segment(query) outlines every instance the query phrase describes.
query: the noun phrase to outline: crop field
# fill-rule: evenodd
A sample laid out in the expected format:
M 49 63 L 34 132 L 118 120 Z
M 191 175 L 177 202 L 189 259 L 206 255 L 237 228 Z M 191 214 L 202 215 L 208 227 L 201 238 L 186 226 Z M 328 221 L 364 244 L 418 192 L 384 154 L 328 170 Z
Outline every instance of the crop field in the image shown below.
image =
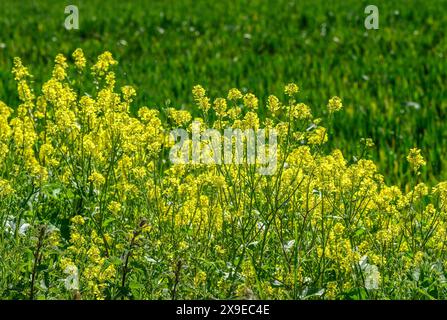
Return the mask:
M 344 299 L 447 299 L 447 129 L 445 124 L 447 113 L 447 0 L 420 1 L 292 1 L 194 1 L 190 0 L 146 1 L 0 1 L 0 299 Z M 371 3 L 378 8 L 379 29 L 365 28 L 365 9 Z M 78 26 L 70 30 L 66 21 L 73 13 L 67 7 L 78 9 Z

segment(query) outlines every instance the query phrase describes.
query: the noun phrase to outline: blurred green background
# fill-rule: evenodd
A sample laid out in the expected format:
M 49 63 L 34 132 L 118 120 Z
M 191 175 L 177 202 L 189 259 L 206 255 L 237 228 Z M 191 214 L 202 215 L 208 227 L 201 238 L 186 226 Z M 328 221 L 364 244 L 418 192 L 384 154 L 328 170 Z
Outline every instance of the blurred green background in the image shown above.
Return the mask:
M 335 94 L 344 100 L 345 110 L 337 115 L 331 146 L 341 148 L 348 157 L 357 155 L 360 137 L 371 137 L 376 144 L 371 156 L 377 161 L 388 182 L 404 185 L 408 180 L 409 171 L 405 158 L 409 148 L 416 146 L 422 148 L 428 164 L 422 175 L 433 183 L 447 178 L 445 152 L 447 148 L 446 108 L 447 52 L 447 0 L 428 1 L 404 0 L 366 2 L 356 0 L 332 1 L 315 0 L 297 1 L 288 0 L 268 1 L 253 0 L 213 1 L 186 0 L 128 1 L 52 1 L 0 0 L 0 99 L 14 107 L 18 102 L 14 81 L 10 73 L 13 56 L 20 56 L 34 75 L 36 88 L 50 76 L 54 57 L 58 52 L 67 55 L 80 46 L 92 62 L 101 51 L 110 50 L 119 61 L 117 72 L 118 84 L 134 84 L 139 94 L 135 105 L 187 107 L 192 106 L 191 88 L 198 83 L 209 89 L 211 96 L 225 95 L 230 87 L 246 88 L 255 93 L 264 101 L 269 94 L 281 95 L 284 84 L 293 81 L 302 87 L 301 100 L 309 104 L 317 114 L 323 114 L 328 99 Z M 364 26 L 365 8 L 369 3 L 378 6 L 380 15 L 380 30 L 366 30 Z M 80 29 L 68 31 L 64 27 L 65 5 L 78 5 Z

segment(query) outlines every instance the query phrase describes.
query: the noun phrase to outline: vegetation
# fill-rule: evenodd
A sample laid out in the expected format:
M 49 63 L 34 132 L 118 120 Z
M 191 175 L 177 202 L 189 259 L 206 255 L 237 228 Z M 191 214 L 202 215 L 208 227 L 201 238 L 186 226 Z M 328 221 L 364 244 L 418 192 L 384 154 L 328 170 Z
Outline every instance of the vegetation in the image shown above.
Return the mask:
M 446 299 L 446 268 L 447 188 L 443 153 L 446 149 L 445 111 L 446 47 L 444 1 L 379 1 L 380 30 L 366 30 L 363 26 L 365 1 L 236 1 L 220 2 L 190 1 L 72 2 L 80 8 L 80 29 L 68 31 L 63 27 L 65 2 L 30 1 L 18 6 L 16 2 L 5 0 L 0 4 L 0 143 L 0 298 L 5 299 L 167 299 L 188 298 L 339 299 Z M 174 142 L 170 130 L 181 128 L 191 132 L 194 120 L 204 128 L 265 128 L 278 133 L 277 169 L 272 176 L 259 174 L 260 164 L 173 164 L 169 155 Z

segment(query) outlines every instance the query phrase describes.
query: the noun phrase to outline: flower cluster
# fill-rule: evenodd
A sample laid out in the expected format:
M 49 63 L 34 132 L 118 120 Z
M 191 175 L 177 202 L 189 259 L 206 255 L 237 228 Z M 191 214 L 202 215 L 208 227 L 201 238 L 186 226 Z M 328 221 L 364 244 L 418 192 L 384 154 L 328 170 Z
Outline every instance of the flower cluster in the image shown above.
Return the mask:
M 0 229 L 6 257 L 3 262 L 7 284 L 0 280 L 0 294 L 11 298 L 86 299 L 263 298 L 303 299 L 307 298 L 340 299 L 446 297 L 447 183 L 443 181 L 432 189 L 418 180 L 417 172 L 426 163 L 419 149 L 411 149 L 407 159 L 413 171 L 414 187 L 405 189 L 388 185 L 373 161 L 365 158 L 347 159 L 339 149 L 328 150 L 329 130 L 333 117 L 321 120 L 305 102 L 298 101 L 299 87 L 292 83 L 284 87 L 287 102 L 272 94 L 266 100 L 266 106 L 252 93 L 233 88 L 222 97 L 210 98 L 199 84 L 192 89 L 195 106 L 163 109 L 139 107 L 136 116 L 130 111 L 137 92 L 131 85 L 117 88 L 113 68 L 117 63 L 108 51 L 90 66 L 81 49 L 72 54 L 74 69 L 63 55 L 57 55 L 52 76 L 39 91 L 31 89 L 29 70 L 16 57 L 13 72 L 21 102 L 12 108 L 0 102 L 0 221 L 9 228 Z M 274 129 L 278 136 L 277 169 L 269 176 L 257 172 L 260 163 L 204 163 L 178 164 L 169 162 L 169 153 L 174 143 L 169 133 L 179 127 L 191 134 L 195 123 L 201 123 L 201 129 Z M 59 231 L 36 236 L 27 230 L 28 226 L 53 224 Z M 343 108 L 341 99 L 333 96 L 326 105 L 330 114 Z M 95 86 L 89 92 L 78 90 L 76 84 L 88 81 L 93 75 Z M 188 139 L 186 145 L 197 144 L 208 151 L 211 141 Z M 21 268 L 14 264 L 22 254 L 28 260 Z M 370 138 L 361 142 L 368 147 L 375 145 Z

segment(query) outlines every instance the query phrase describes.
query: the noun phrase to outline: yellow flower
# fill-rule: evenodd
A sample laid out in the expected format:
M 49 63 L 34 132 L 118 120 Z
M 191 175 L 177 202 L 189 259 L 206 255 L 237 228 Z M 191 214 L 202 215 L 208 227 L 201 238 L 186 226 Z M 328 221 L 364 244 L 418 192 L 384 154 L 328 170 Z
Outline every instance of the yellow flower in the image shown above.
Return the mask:
M 88 181 L 92 182 L 95 186 L 100 186 L 104 184 L 105 183 L 105 179 L 104 176 L 100 173 L 95 171 L 89 176 Z
M 333 96 L 329 101 L 327 106 L 329 113 L 333 113 L 338 111 L 342 109 L 343 105 L 342 106 L 342 102 L 340 98 L 336 96 Z
M 115 73 L 111 71 L 110 71 L 106 73 L 105 80 L 108 88 L 113 89 L 115 85 L 116 81 Z
M 225 99 L 221 98 L 218 98 L 214 100 L 214 105 L 213 107 L 217 114 L 221 116 L 224 115 L 227 108 L 227 103 Z
M 199 107 L 202 111 L 207 112 L 210 108 L 211 107 L 209 98 L 207 96 L 206 98 L 206 93 L 205 89 L 201 86 L 199 85 L 195 85 L 192 91 L 194 98 Z
M 291 117 L 297 119 L 308 119 L 312 118 L 312 115 L 310 107 L 303 103 L 299 103 L 295 105 L 293 105 L 291 106 L 290 111 Z
M 253 112 L 249 111 L 251 112 L 247 112 L 245 116 L 243 121 L 245 129 L 253 129 L 255 130 L 259 128 L 259 119 L 257 113 Z
M 229 117 L 233 120 L 236 120 L 239 116 L 241 113 L 241 108 L 239 107 L 234 107 L 230 109 L 229 109 L 227 113 Z
M 206 90 L 200 85 L 195 85 L 197 86 L 194 86 L 192 91 L 194 99 L 199 99 L 204 98 L 206 94 Z
M 102 76 L 108 71 L 110 66 L 116 65 L 118 63 L 115 59 L 114 61 L 112 54 L 108 51 L 103 52 L 98 58 L 97 62 L 92 66 L 92 71 L 94 75 Z
M 333 282 L 328 282 L 326 286 L 325 297 L 328 299 L 332 300 L 336 298 L 337 296 L 338 290 L 338 286 L 336 282 L 332 281 Z
M 192 119 L 192 117 L 190 113 L 188 111 L 184 110 L 176 110 L 173 108 L 168 108 L 167 113 L 170 119 L 172 119 L 174 121 L 175 125 L 180 126 L 188 124 Z
M 0 197 L 5 197 L 10 195 L 14 193 L 14 190 L 10 184 L 9 181 L 0 178 Z
M 15 57 L 13 63 L 14 67 L 13 65 L 12 73 L 13 73 L 15 77 L 14 79 L 17 81 L 23 80 L 31 75 L 29 73 L 27 68 L 23 66 L 21 59 L 19 57 Z
M 122 207 L 121 204 L 115 201 L 113 201 L 107 206 L 108 210 L 109 210 L 114 214 L 116 214 L 120 212 Z
M 420 265 L 424 258 L 424 252 L 420 251 L 418 251 L 414 256 L 414 265 L 416 266 Z
M 55 64 L 52 75 L 54 79 L 61 81 L 65 79 L 67 75 L 66 73 L 66 69 L 68 66 L 65 56 L 61 54 L 58 54 L 55 59 Z
M 220 255 L 224 254 L 225 253 L 225 249 L 220 246 L 221 245 L 216 245 L 215 248 L 215 252 Z
M 320 126 L 318 127 L 312 131 L 310 133 L 308 137 L 308 143 L 314 145 L 318 145 L 323 144 L 328 141 L 327 130 L 323 127 Z
M 276 114 L 280 109 L 281 105 L 279 100 L 276 96 L 272 95 L 271 94 L 268 98 L 268 107 L 269 111 L 273 114 Z
M 246 93 L 243 98 L 244 104 L 249 110 L 256 110 L 258 107 L 258 99 L 255 95 L 251 93 Z
M 412 148 L 407 156 L 407 160 L 409 163 L 412 169 L 416 172 L 420 169 L 419 168 L 426 165 L 426 162 L 421 154 L 421 150 L 417 148 Z
M 82 216 L 78 215 L 77 215 L 72 218 L 71 217 L 71 221 L 75 224 L 82 225 L 85 223 L 85 220 Z
M 194 284 L 196 287 L 200 285 L 206 281 L 207 276 L 205 272 L 201 270 L 197 272 L 194 278 Z
M 365 147 L 370 148 L 374 147 L 375 145 L 374 141 L 370 138 L 361 138 L 360 141 L 360 143 L 364 145 Z
M 299 92 L 299 87 L 294 83 L 289 83 L 289 84 L 285 86 L 284 90 L 285 94 L 286 94 L 291 97 L 295 95 L 295 94 Z
M 237 89 L 235 88 L 231 88 L 233 89 L 230 89 L 227 97 L 229 101 L 230 100 L 235 101 L 241 99 L 243 96 L 241 92 Z
M 121 91 L 123 95 L 123 99 L 127 102 L 132 102 L 132 98 L 136 95 L 136 90 L 131 86 L 125 86 L 121 88 Z

